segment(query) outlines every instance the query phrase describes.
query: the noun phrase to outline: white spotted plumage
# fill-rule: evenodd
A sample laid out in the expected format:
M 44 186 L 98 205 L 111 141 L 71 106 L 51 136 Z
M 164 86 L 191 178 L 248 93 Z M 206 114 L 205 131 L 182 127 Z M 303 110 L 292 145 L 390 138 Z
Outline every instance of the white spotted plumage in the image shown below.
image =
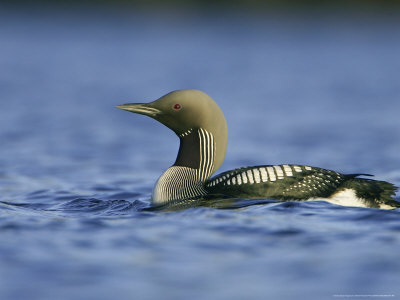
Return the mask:
M 276 172 L 278 179 L 283 179 L 284 177 L 283 171 L 281 167 L 282 166 L 274 166 L 274 168 Z
M 288 165 L 283 165 L 284 170 L 286 174 L 286 176 L 293 176 L 292 168 Z
M 275 172 L 273 167 L 268 167 L 266 168 L 270 179 L 270 181 L 276 181 L 276 177 Z
M 257 168 L 253 168 L 252 170 L 254 174 L 254 179 L 256 183 L 260 183 L 261 182 L 260 173 L 259 169 Z
M 287 177 L 294 177 L 294 171 L 301 172 L 301 166 L 283 165 L 275 165 L 273 166 L 263 166 L 251 167 L 243 169 L 233 170 L 229 172 L 224 173 L 207 183 L 207 186 L 215 186 L 221 183 L 225 185 L 259 184 L 257 183 L 275 182 L 281 180 Z M 322 180 L 322 178 L 311 175 L 318 180 Z M 312 170 L 312 167 L 303 167 L 308 170 Z M 309 181 L 307 182 L 311 183 L 311 179 L 303 179 Z
M 263 182 L 267 182 L 268 180 L 268 174 L 265 168 L 259 168 L 260 172 L 261 172 L 262 180 Z
M 293 166 L 294 170 L 297 172 L 302 172 L 302 171 L 301 167 L 296 165 L 297 166 Z
M 247 176 L 250 184 L 254 184 L 254 180 L 253 175 L 251 169 L 246 171 L 247 175 Z

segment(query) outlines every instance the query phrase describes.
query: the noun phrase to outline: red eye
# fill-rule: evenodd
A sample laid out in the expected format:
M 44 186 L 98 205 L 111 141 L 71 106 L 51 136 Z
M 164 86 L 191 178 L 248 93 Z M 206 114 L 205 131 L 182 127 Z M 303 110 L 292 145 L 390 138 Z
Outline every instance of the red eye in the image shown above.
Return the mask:
M 180 110 L 181 109 L 181 105 L 180 104 L 176 104 L 172 107 L 176 110 Z

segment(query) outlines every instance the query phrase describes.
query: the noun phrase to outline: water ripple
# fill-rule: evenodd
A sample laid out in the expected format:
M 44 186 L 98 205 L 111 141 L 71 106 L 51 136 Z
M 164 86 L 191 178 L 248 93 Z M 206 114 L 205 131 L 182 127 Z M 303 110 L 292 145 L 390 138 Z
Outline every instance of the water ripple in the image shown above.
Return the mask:
M 94 198 L 76 198 L 78 199 L 71 200 L 56 206 L 51 209 L 51 210 L 63 213 L 82 215 L 94 214 L 107 216 L 118 215 L 124 215 L 132 213 L 132 210 L 136 212 L 147 206 L 147 204 L 139 200 L 136 200 L 132 202 L 124 200 L 102 200 Z

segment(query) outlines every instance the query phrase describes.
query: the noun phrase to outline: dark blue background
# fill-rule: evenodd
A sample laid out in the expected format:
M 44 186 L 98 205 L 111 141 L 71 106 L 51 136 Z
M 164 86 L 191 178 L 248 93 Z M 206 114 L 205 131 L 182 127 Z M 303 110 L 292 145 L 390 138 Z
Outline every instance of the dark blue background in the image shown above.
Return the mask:
M 226 159 L 220 171 L 248 165 L 290 163 L 312 165 L 349 173 L 376 173 L 376 178 L 400 185 L 400 83 L 400 21 L 396 12 L 388 11 L 361 13 L 357 9 L 349 12 L 316 11 L 312 12 L 184 9 L 173 8 L 156 10 L 131 7 L 18 7 L 2 6 L 0 12 L 0 242 L 0 299 L 293 299 L 333 299 L 334 295 L 359 294 L 399 295 L 400 247 L 400 216 L 398 211 L 340 207 L 321 202 L 299 203 L 274 203 L 234 210 L 196 208 L 170 213 L 143 213 L 139 209 L 148 204 L 152 188 L 159 175 L 175 160 L 179 138 L 154 120 L 114 109 L 118 104 L 153 100 L 172 90 L 186 88 L 201 89 L 215 99 L 225 113 L 229 128 L 229 141 Z

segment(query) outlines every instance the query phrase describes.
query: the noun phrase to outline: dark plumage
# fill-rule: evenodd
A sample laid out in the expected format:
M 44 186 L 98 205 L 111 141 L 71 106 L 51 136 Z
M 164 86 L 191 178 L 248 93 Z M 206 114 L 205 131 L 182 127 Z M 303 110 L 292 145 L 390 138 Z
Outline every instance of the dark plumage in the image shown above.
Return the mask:
M 196 90 L 178 90 L 170 93 L 150 103 L 136 103 L 121 105 L 117 107 L 131 112 L 150 116 L 174 131 L 180 139 L 180 147 L 175 163 L 162 174 L 155 185 L 152 196 L 152 205 L 159 206 L 178 202 L 190 205 L 192 199 L 207 198 L 268 198 L 282 201 L 295 200 L 325 200 L 336 204 L 354 206 L 361 206 L 377 208 L 395 208 L 400 207 L 400 203 L 393 199 L 397 188 L 391 183 L 369 179 L 359 178 L 359 176 L 371 176 L 367 174 L 352 174 L 346 175 L 333 171 L 314 167 L 295 165 L 269 165 L 241 168 L 224 172 L 210 179 L 211 175 L 218 169 L 224 160 L 227 143 L 227 127 L 225 117 L 215 101 L 203 92 Z

